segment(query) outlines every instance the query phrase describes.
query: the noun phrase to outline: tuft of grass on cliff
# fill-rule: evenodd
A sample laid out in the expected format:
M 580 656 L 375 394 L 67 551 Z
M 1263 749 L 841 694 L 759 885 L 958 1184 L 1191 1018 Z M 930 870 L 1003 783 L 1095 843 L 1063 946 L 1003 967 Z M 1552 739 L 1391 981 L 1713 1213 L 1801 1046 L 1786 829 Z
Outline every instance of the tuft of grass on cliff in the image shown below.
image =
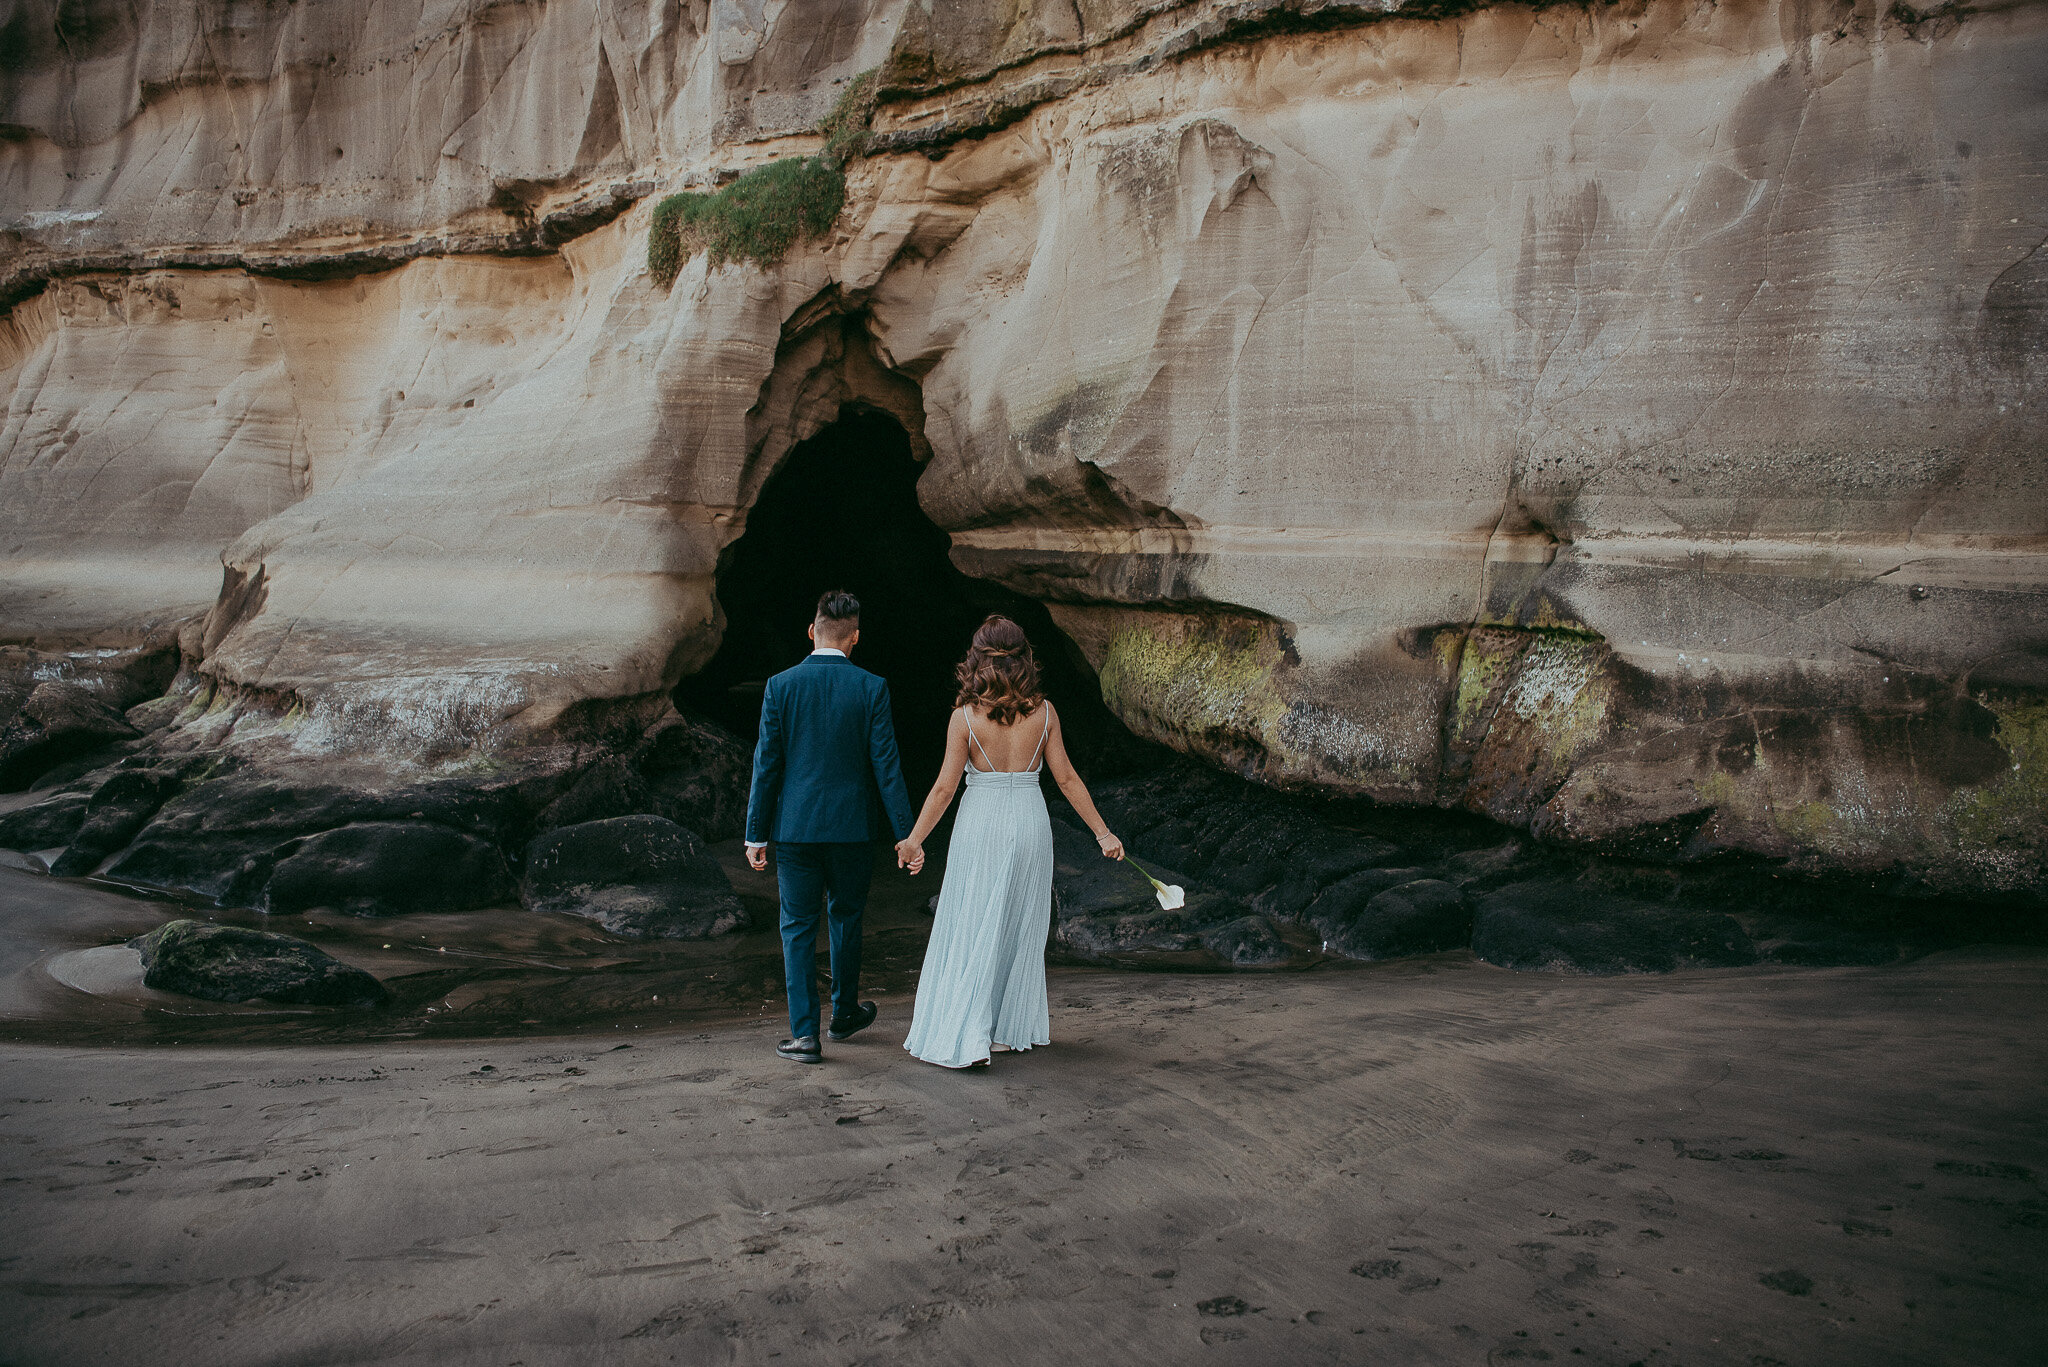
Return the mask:
M 704 250 L 712 267 L 749 260 L 765 267 L 775 265 L 799 240 L 821 236 L 830 229 L 845 201 L 845 164 L 865 152 L 875 103 L 876 73 L 871 68 L 853 78 L 819 128 L 825 146 L 819 157 L 783 159 L 755 168 L 716 192 L 684 192 L 664 197 L 653 210 L 647 250 L 648 271 L 664 289 L 672 284 L 684 261 Z
M 748 260 L 766 266 L 774 265 L 801 238 L 820 236 L 830 229 L 844 201 L 845 179 L 840 167 L 822 157 L 785 159 L 753 169 L 717 192 L 684 192 L 666 197 L 656 205 L 649 231 L 648 268 L 662 286 L 671 285 L 684 260 L 701 250 L 708 253 L 712 267 Z
M 871 68 L 853 77 L 817 130 L 824 138 L 823 155 L 842 167 L 854 158 L 864 155 L 871 141 L 870 129 L 879 87 L 877 69 Z

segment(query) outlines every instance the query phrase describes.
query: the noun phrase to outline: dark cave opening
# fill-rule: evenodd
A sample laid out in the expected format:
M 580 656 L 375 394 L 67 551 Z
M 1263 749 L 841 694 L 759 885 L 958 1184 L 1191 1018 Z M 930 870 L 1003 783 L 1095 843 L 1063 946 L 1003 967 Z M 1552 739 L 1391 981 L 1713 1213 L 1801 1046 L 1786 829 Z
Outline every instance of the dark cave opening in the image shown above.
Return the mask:
M 751 743 L 757 734 L 762 689 L 768 677 L 801 661 L 811 648 L 805 633 L 819 594 L 836 587 L 850 590 L 863 604 L 861 639 L 851 658 L 888 681 L 912 805 L 921 803 L 943 757 L 946 724 L 954 699 L 954 669 L 978 625 L 990 612 L 1002 612 L 1022 624 L 1036 649 L 1045 685 L 1061 716 L 1070 752 L 1086 777 L 1125 767 L 1146 750 L 1103 705 L 1093 672 L 1041 603 L 959 571 L 948 558 L 949 538 L 919 506 L 915 487 L 924 467 L 913 455 L 908 435 L 894 417 L 873 409 L 848 406 L 838 420 L 793 450 L 763 489 L 748 517 L 747 530 L 727 552 L 719 577 L 719 599 L 727 620 L 722 646 L 707 666 L 674 690 L 677 705 L 713 718 Z

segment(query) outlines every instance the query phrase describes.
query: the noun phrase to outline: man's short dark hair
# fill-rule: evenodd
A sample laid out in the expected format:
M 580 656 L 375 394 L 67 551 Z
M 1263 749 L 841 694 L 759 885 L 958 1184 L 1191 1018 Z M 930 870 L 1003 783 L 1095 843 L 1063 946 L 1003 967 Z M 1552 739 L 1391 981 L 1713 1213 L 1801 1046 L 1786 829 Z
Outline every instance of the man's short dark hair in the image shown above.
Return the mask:
M 815 618 L 815 625 L 828 628 L 828 634 L 840 636 L 857 629 L 860 623 L 860 603 L 854 595 L 842 590 L 832 590 L 822 595 L 818 601 Z

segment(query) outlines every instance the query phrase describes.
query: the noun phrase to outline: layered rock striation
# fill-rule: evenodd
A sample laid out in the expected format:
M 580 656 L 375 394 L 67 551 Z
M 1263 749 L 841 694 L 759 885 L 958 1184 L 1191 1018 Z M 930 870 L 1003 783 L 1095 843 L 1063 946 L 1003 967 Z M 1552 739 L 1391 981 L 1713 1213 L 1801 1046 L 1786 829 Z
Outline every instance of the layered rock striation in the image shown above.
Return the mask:
M 784 454 L 855 404 L 896 414 L 928 465 L 918 495 L 964 571 L 1047 602 L 1130 730 L 1274 787 L 1482 814 L 1558 843 L 1666 862 L 1734 853 L 1900 889 L 2041 901 L 2048 836 L 2048 461 L 2043 458 L 2048 8 L 1646 3 L 1593 7 L 1169 3 L 549 4 L 518 6 L 18 6 L 4 86 L 7 316 L 0 330 L 0 622 L 46 670 L 110 658 L 182 666 L 181 714 L 143 747 L 426 780 L 550 753 L 550 803 L 608 753 L 640 753 L 669 689 L 717 650 L 719 565 Z M 857 72 L 879 70 L 872 136 L 835 229 L 769 267 L 688 262 L 668 289 L 644 269 L 649 196 L 818 148 L 814 127 Z M 1384 916 L 1427 928 L 1447 914 L 1426 899 Z M 514 858 L 536 826 L 526 808 L 497 837 Z

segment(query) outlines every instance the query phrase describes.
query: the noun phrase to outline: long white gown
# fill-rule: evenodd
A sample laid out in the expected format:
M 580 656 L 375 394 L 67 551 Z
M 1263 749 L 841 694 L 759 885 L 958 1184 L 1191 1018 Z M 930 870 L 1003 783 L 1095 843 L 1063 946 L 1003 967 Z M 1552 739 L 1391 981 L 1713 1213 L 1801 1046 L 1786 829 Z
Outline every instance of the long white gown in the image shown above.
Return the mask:
M 966 767 L 965 788 L 951 838 L 937 912 L 917 990 L 913 1021 L 904 1047 L 916 1057 L 941 1066 L 960 1068 L 988 1060 L 992 1041 L 1017 1051 L 1049 1043 L 1049 1010 L 1044 961 L 1050 918 L 1053 852 L 1050 822 L 1038 779 L 1045 737 L 1042 733 L 1030 767 L 1022 772 Z M 969 734 L 984 763 L 990 763 L 969 721 Z

